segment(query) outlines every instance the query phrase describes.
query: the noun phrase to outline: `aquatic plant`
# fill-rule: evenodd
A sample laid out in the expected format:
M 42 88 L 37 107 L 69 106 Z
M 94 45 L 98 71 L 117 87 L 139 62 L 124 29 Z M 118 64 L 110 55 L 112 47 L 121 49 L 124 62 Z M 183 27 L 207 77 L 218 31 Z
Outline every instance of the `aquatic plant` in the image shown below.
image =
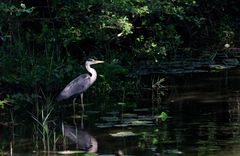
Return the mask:
M 43 98 L 44 104 L 43 102 L 39 109 L 39 107 L 36 107 L 36 114 L 30 113 L 32 118 L 34 119 L 35 123 L 33 123 L 35 132 L 35 136 L 36 135 L 40 134 L 42 140 L 43 146 L 44 151 L 50 151 L 51 149 L 50 144 L 51 146 L 51 142 L 49 141 L 52 141 L 53 145 L 54 149 L 55 148 L 56 138 L 55 132 L 53 128 L 51 131 L 50 127 L 51 125 L 54 126 L 54 120 L 51 119 L 51 115 L 54 109 L 54 106 L 52 97 L 46 97 L 43 93 Z M 36 147 L 38 147 L 38 139 L 36 139 Z M 51 138 L 53 138 L 53 142 L 51 139 Z M 38 138 L 38 136 L 35 137 Z
M 162 84 L 165 80 L 165 78 L 161 78 L 158 74 L 157 76 L 152 76 L 151 81 L 152 85 L 151 83 L 152 99 L 152 112 L 153 116 L 154 114 L 159 112 L 159 111 L 163 110 L 163 106 L 161 105 L 162 99 L 162 98 L 165 94 L 166 89 L 165 88 Z

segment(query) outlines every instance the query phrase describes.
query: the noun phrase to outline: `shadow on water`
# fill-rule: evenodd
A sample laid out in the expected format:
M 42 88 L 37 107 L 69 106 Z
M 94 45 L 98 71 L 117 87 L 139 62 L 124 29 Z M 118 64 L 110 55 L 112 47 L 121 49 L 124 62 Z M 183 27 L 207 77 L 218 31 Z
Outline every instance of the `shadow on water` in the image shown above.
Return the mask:
M 152 99 L 144 100 L 138 99 L 139 105 L 137 108 L 126 109 L 128 102 L 124 103 L 116 103 L 117 106 L 111 110 L 103 108 L 100 110 L 108 110 L 105 112 L 98 112 L 99 108 L 86 111 L 86 116 L 90 117 L 85 122 L 86 126 L 96 138 L 99 146 L 98 153 L 102 155 L 106 154 L 110 155 L 120 149 L 127 155 L 146 156 L 174 156 L 178 155 L 195 156 L 219 155 L 230 156 L 239 156 L 240 148 L 240 84 L 238 83 L 240 79 L 240 72 L 236 70 L 216 73 L 207 73 L 179 75 L 175 75 L 167 76 L 164 84 L 167 89 L 161 100 L 160 111 L 165 111 L 170 117 L 165 121 L 158 120 L 152 113 Z M 0 133 L 0 137 L 3 138 L 5 130 Z M 143 93 L 142 99 L 145 98 Z

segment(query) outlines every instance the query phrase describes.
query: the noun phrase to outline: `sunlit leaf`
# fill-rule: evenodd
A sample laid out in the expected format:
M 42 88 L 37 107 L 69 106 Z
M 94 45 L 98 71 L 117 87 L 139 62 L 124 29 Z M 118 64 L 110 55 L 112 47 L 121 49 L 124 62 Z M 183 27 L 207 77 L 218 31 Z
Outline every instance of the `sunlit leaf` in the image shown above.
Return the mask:
M 118 106 L 119 105 L 123 106 L 126 105 L 126 103 L 120 102 L 118 102 Z
M 158 116 L 156 116 L 156 118 L 160 118 L 163 122 L 164 121 L 168 118 L 168 115 L 164 112 L 163 112 Z
M 4 100 L 0 100 L 0 107 L 3 108 L 5 107 L 3 106 L 9 103 L 12 102 L 12 101 L 5 99 Z
M 19 5 L 24 9 L 26 9 L 26 5 L 22 3 Z
M 30 14 L 34 11 L 31 9 L 26 9 L 25 12 L 29 14 Z
M 131 124 L 135 125 L 139 125 L 152 124 L 152 121 L 145 121 L 137 120 L 133 120 L 135 121 L 131 121 Z
M 156 145 L 157 143 L 158 145 L 158 139 L 157 138 L 153 138 L 152 143 Z

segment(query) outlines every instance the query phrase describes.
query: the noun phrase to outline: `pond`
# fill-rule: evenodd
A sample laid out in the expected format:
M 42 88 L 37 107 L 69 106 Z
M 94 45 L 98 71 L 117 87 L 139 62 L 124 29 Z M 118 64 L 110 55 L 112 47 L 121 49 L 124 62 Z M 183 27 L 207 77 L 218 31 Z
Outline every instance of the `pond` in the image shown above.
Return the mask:
M 85 114 L 84 125 L 89 132 L 98 140 L 98 155 L 111 155 L 118 150 L 124 151 L 125 155 L 146 156 L 174 156 L 178 155 L 191 156 L 216 156 L 234 156 L 239 155 L 240 151 L 240 82 L 240 70 L 226 70 L 221 72 L 167 75 L 164 84 L 164 93 L 159 101 L 156 91 L 155 97 L 151 96 L 152 90 L 136 99 L 137 106 L 130 109 L 124 108 L 130 105 L 126 100 L 124 103 L 116 102 L 117 107 L 111 109 L 107 108 L 107 104 L 101 104 L 101 109 L 106 111 L 99 111 L 99 108 L 96 109 L 88 107 Z M 38 155 L 32 152 L 32 144 L 18 136 L 19 141 L 16 140 L 15 147 L 18 155 Z M 165 121 L 160 120 L 157 116 L 163 111 L 169 116 Z M 0 130 L 0 142 L 4 137 L 4 132 L 7 132 L 6 128 Z M 67 149 L 74 150 L 74 145 L 69 145 Z M 0 143 L 2 146 L 7 144 Z

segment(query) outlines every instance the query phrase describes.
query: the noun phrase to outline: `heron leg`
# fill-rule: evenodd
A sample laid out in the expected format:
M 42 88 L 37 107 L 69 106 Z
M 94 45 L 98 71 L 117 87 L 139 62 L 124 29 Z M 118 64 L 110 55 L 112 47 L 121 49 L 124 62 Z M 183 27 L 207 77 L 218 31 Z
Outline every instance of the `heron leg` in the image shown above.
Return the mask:
M 75 115 L 76 117 L 76 102 L 76 98 L 74 98 L 73 103 L 73 109 L 74 117 Z M 77 125 L 76 122 L 76 118 L 75 116 L 73 119 L 74 126 L 75 125 L 76 126 Z
M 66 150 L 66 137 L 65 132 L 64 123 L 62 121 L 62 128 L 63 142 L 63 149 Z
M 77 126 L 75 126 L 75 130 L 76 142 L 76 149 L 78 149 L 78 142 L 79 138 L 78 134 L 78 130 Z
M 83 93 L 80 94 L 81 99 L 82 111 L 84 111 L 84 107 L 83 98 Z
M 84 129 L 84 119 L 83 121 L 84 117 L 84 112 L 82 110 L 81 119 L 81 129 Z
M 81 100 L 82 110 L 81 117 L 82 115 L 81 120 L 81 127 L 83 130 L 84 126 L 83 122 L 84 114 L 84 110 L 83 97 L 83 93 L 81 93 L 80 96 L 81 96 Z

